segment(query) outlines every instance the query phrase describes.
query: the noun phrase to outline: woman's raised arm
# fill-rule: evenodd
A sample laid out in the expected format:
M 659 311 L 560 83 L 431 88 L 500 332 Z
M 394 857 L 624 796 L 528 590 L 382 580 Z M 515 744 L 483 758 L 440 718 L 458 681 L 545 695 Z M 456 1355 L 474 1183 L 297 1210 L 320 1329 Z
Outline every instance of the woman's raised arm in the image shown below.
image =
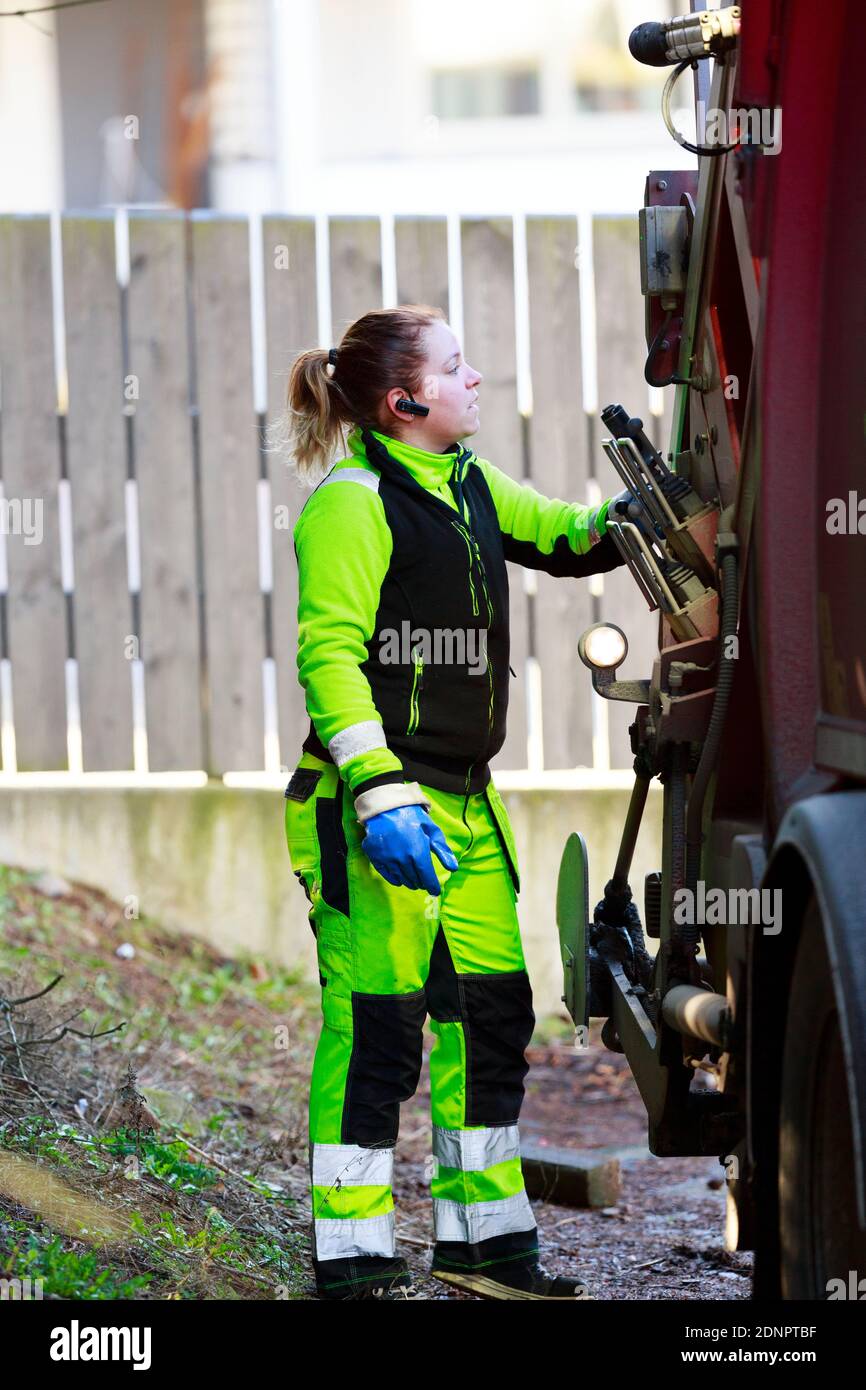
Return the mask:
M 486 460 L 478 459 L 495 505 L 502 535 L 505 558 L 527 567 L 542 570 L 556 576 L 580 577 L 613 569 L 625 563 L 606 530 L 607 511 L 614 498 L 608 498 L 595 507 L 546 497 L 531 486 L 519 483 Z

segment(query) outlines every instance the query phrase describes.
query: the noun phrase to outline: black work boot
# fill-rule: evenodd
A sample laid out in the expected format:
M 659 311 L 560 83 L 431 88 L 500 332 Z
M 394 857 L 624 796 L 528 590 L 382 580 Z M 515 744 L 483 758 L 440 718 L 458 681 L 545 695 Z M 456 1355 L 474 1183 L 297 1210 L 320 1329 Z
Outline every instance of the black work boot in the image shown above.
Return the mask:
M 349 1295 L 349 1299 L 374 1298 L 380 1301 L 393 1300 L 420 1300 L 429 1297 L 410 1279 L 406 1282 L 396 1279 L 384 1283 L 380 1283 L 365 1287 Z
M 318 1300 L 343 1301 L 373 1298 L 381 1300 L 416 1299 L 428 1297 L 418 1289 L 404 1259 L 370 1256 L 324 1261 L 313 1260 Z

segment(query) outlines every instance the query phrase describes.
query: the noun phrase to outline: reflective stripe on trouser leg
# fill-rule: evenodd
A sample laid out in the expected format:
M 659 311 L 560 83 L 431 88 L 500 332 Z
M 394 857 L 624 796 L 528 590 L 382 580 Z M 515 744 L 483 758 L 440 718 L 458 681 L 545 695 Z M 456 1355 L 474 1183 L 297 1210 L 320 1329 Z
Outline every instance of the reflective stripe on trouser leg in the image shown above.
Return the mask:
M 518 1122 L 528 1065 L 524 1056 L 535 1022 L 519 931 L 514 883 L 505 854 L 508 848 L 482 793 L 468 801 L 468 822 L 474 833 L 463 884 L 453 881 L 443 903 L 440 926 L 431 955 L 426 997 L 436 1043 L 430 1058 L 434 1167 L 431 1189 L 436 1242 L 433 1267 L 453 1268 L 489 1266 L 517 1261 L 531 1265 L 538 1259 L 537 1225 L 525 1188 L 520 1157 Z
M 314 1253 L 318 1261 L 370 1255 L 394 1257 L 394 1215 L 391 1190 L 394 1148 L 372 1149 L 356 1145 L 312 1143 L 311 1148 L 311 1183 Z
M 433 1150 L 436 1166 L 432 1185 L 434 1224 L 437 1241 L 478 1243 L 495 1237 L 536 1229 L 536 1223 L 524 1186 L 520 1156 L 518 1126 L 514 1124 L 493 1128 L 450 1130 L 433 1125 Z
M 469 1132 L 507 1130 L 517 1124 L 526 1067 L 523 1049 L 531 1036 L 534 1017 L 516 915 L 516 875 L 509 872 L 504 840 L 482 792 L 467 798 L 424 786 L 433 816 L 460 862 L 450 875 L 435 855 L 430 858 L 442 888 L 440 896 L 392 886 L 372 866 L 361 846 L 363 831 L 334 768 L 306 755 L 302 762 L 321 769 L 314 812 L 292 805 L 287 824 L 312 900 L 311 922 L 316 932 L 324 1019 L 310 1081 L 311 1188 L 329 1187 L 334 1172 L 327 1166 L 338 1148 L 366 1179 L 314 1194 L 320 1206 L 313 1264 L 320 1287 L 344 1292 L 399 1262 L 388 1254 L 393 1248 L 393 1201 L 389 1183 L 368 1180 L 370 1151 L 394 1149 L 401 1101 L 414 1095 L 421 1063 L 422 1024 L 428 1010 L 439 1035 L 432 1057 L 433 1124 L 454 1132 L 461 1159 L 453 1173 L 447 1174 L 443 1150 L 435 1200 L 454 1204 L 463 1224 L 463 1239 L 437 1241 L 437 1258 L 457 1257 L 478 1264 L 497 1254 L 506 1259 L 537 1249 L 535 1223 L 519 1177 L 519 1155 L 504 1156 L 495 1138 L 494 1161 L 467 1167 L 466 1157 L 476 1153 Z M 332 1174 L 327 1183 L 313 1180 L 313 1169 Z M 485 1206 L 483 1222 L 468 1208 Z M 500 1234 L 472 1238 L 493 1226 Z
M 322 769 L 315 809 L 290 811 L 290 825 L 298 861 L 310 860 L 311 924 L 315 930 L 322 997 L 322 1024 L 311 1075 L 309 1111 L 310 1179 L 314 1270 L 320 1294 L 343 1298 L 363 1285 L 406 1270 L 395 1255 L 392 1171 L 401 1102 L 415 1093 L 421 1066 L 426 999 L 423 986 L 435 924 L 424 916 L 427 894 L 395 889 L 375 871 L 360 846 L 362 836 L 352 802 L 332 768 L 306 754 L 302 760 Z

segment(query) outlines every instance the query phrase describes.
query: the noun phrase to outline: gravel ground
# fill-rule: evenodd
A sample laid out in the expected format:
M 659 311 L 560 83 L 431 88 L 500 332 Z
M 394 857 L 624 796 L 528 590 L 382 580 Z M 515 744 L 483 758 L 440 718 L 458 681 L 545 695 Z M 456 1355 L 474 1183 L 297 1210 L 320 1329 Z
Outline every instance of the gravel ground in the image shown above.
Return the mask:
M 575 1209 L 534 1200 L 543 1264 L 549 1271 L 582 1279 L 596 1300 L 745 1300 L 750 1298 L 752 1255 L 745 1252 L 727 1252 L 724 1243 L 725 1194 L 723 1169 L 715 1157 L 655 1158 L 646 1147 L 646 1118 L 640 1096 L 623 1055 L 608 1052 L 597 1037 L 601 1026 L 594 1023 L 589 1051 L 576 1054 L 567 1040 L 529 1047 L 526 1055 L 531 1064 L 520 1126 L 523 1139 L 558 1148 L 621 1149 L 622 1195 L 615 1206 L 601 1209 Z M 402 1108 L 394 1187 L 398 1218 L 398 1245 L 411 1264 L 425 1293 L 432 1298 L 472 1298 L 427 1277 L 431 1252 L 432 1219 L 427 1178 L 430 1151 L 429 1078 L 426 1058 L 418 1094 Z

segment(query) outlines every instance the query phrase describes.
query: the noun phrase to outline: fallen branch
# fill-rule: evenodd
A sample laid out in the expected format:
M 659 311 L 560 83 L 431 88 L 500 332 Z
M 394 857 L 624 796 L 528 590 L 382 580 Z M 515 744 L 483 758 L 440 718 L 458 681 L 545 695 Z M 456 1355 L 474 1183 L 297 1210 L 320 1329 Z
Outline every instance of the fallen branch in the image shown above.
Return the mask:
M 22 1048 L 29 1048 L 41 1045 L 52 1045 L 68 1034 L 91 1040 L 114 1033 L 127 1026 L 127 1020 L 112 1028 L 96 1032 L 87 1032 L 64 1026 L 59 1034 L 55 1037 L 44 1037 L 20 1041 L 14 1046 L 0 1044 L 0 1052 L 17 1052 Z
M 0 995 L 0 1008 L 11 1008 L 31 1001 L 42 997 L 52 989 L 65 977 L 62 973 L 53 979 L 44 989 L 34 994 L 14 999 L 8 1000 Z

